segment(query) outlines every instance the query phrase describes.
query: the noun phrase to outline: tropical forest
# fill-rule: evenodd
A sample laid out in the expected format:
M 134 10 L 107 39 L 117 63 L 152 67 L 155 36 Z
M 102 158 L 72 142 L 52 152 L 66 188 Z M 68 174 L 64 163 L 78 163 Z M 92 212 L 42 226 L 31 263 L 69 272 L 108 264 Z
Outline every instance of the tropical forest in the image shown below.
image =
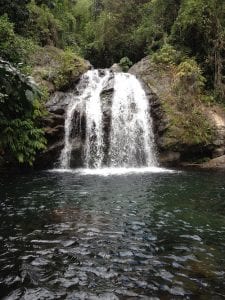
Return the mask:
M 11 0 L 0 0 L 0 263 L 0 300 L 58 300 L 193 299 L 208 300 L 225 298 L 225 260 L 224 255 L 225 233 L 225 0 Z

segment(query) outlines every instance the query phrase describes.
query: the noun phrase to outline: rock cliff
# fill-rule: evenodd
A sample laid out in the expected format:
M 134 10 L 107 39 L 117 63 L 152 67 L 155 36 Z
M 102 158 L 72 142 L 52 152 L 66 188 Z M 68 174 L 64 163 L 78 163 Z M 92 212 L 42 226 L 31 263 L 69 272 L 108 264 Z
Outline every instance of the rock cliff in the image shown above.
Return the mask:
M 191 88 L 191 82 L 189 83 L 188 88 L 184 86 L 180 86 L 178 91 L 176 86 L 177 74 L 176 66 L 172 65 L 154 64 L 148 56 L 130 68 L 129 72 L 140 78 L 145 84 L 148 95 L 150 95 L 151 111 L 154 121 L 155 138 L 157 143 L 160 160 L 162 164 L 179 164 L 186 161 L 194 162 L 217 157 L 223 155 L 225 151 L 225 112 L 224 108 L 218 105 L 204 103 L 200 98 Z

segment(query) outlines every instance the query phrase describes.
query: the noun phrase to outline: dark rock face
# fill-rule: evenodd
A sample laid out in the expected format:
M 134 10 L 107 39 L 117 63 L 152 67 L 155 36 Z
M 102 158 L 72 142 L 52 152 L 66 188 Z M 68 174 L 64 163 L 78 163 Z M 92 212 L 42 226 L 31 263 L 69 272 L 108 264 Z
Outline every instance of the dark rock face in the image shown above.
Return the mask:
M 65 115 L 69 100 L 70 93 L 56 92 L 52 96 L 46 104 L 47 109 L 50 113 L 42 119 L 42 123 L 45 129 L 45 135 L 47 139 L 48 144 L 47 145 L 47 149 L 40 154 L 39 155 L 36 160 L 35 165 L 38 168 L 53 168 L 57 163 L 59 159 L 60 154 L 64 146 L 64 133 L 65 119 Z
M 46 104 L 46 107 L 50 113 L 53 113 L 57 115 L 64 115 L 66 109 L 68 105 L 70 98 L 70 96 L 73 94 L 61 92 L 55 92 L 50 99 Z
M 145 90 L 147 96 L 149 100 L 150 106 L 150 113 L 153 119 L 153 127 L 155 138 L 155 143 L 156 141 L 158 147 L 160 147 L 160 137 L 162 137 L 164 132 L 166 131 L 168 125 L 168 121 L 165 116 L 161 105 L 159 97 L 144 83 L 141 77 L 137 77 L 142 81 L 143 84 L 142 84 Z
M 105 147 L 104 149 L 104 153 L 108 153 L 110 141 L 109 141 L 111 126 L 111 114 L 112 100 L 114 89 L 114 81 L 113 72 L 107 84 L 104 88 L 100 96 L 101 97 L 103 112 L 103 130 L 104 134 L 103 138 Z M 107 159 L 106 154 L 102 162 L 106 163 L 107 161 Z
M 72 148 L 71 157 L 70 166 L 73 168 L 79 168 L 83 166 L 83 156 L 84 144 L 84 140 L 80 137 L 76 136 L 78 137 L 73 138 Z
M 179 152 L 165 151 L 159 154 L 159 159 L 161 163 L 161 164 L 166 165 L 174 164 L 176 163 L 178 164 L 180 160 L 181 155 L 180 154 Z
M 73 117 L 72 122 L 74 125 L 71 132 L 70 138 L 72 142 L 72 148 L 71 159 L 70 164 L 72 168 L 76 168 L 84 166 L 83 165 L 83 159 L 84 149 L 86 134 L 86 116 L 78 111 L 75 111 Z

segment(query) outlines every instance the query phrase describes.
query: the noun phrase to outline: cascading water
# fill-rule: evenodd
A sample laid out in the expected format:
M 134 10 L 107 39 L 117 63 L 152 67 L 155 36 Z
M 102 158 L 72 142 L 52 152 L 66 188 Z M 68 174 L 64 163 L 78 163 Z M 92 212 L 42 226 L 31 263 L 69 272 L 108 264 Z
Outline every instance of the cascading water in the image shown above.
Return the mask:
M 79 112 L 79 116 L 86 115 L 86 132 L 85 151 L 84 155 L 85 167 L 91 167 L 100 168 L 102 163 L 103 157 L 103 140 L 102 117 L 102 112 L 101 105 L 100 94 L 104 85 L 107 81 L 110 74 L 110 72 L 106 71 L 104 76 L 100 77 L 97 70 L 90 70 L 83 76 L 80 83 L 78 87 L 78 95 L 74 95 L 71 97 L 71 101 L 68 107 L 65 122 L 65 144 L 60 157 L 60 164 L 61 168 L 66 169 L 70 168 L 70 164 L 72 147 L 72 140 L 71 135 L 73 126 L 77 126 L 73 122 L 73 118 L 75 111 Z M 85 82 L 88 82 L 85 88 L 83 87 Z
M 112 123 L 111 130 L 110 151 L 109 155 L 110 159 L 110 166 L 115 167 L 123 167 L 152 166 L 156 166 L 156 159 L 153 148 L 154 144 L 154 138 L 152 130 L 152 121 L 150 117 L 148 101 L 145 92 L 136 77 L 132 75 L 124 73 L 118 73 L 115 77 L 115 82 L 112 109 Z
M 72 129 L 73 123 L 72 124 L 73 117 L 75 110 L 79 108 L 79 107 L 82 103 L 82 101 L 78 99 L 73 95 L 72 97 L 71 95 L 71 102 L 69 106 L 68 107 L 65 122 L 65 136 L 64 141 L 65 139 L 65 144 L 63 149 L 61 153 L 60 160 L 60 166 L 64 169 L 66 169 L 70 167 L 70 159 L 71 157 L 72 145 L 70 137 Z
M 73 95 L 68 106 L 65 124 L 65 145 L 60 158 L 60 164 L 61 168 L 66 169 L 70 168 L 71 155 L 73 146 L 72 132 L 74 127 L 78 126 L 81 127 L 80 123 L 74 120 L 74 113 L 80 116 L 85 116 L 85 140 L 83 150 L 83 165 L 87 168 L 92 168 L 99 169 L 105 166 L 110 168 L 147 167 L 157 166 L 157 162 L 154 150 L 154 138 L 152 128 L 152 122 L 149 111 L 149 104 L 144 90 L 136 77 L 126 73 L 113 73 L 108 70 L 92 70 L 84 74 L 78 87 L 78 95 Z M 111 101 L 111 121 L 109 125 L 108 136 L 108 147 L 105 146 L 103 116 L 103 102 L 101 95 L 107 85 L 113 77 L 114 83 L 113 88 L 114 92 Z M 79 134 L 79 130 L 75 127 L 77 133 Z
M 110 74 L 109 70 L 106 70 L 104 76 L 100 77 L 97 70 L 89 71 L 89 80 L 90 84 L 87 89 L 91 88 L 90 92 L 90 96 L 86 103 L 86 131 L 85 154 L 85 166 L 88 167 L 100 168 L 102 166 L 104 154 L 103 147 L 103 137 L 102 114 L 102 110 L 100 94 L 104 86 L 107 82 L 109 78 Z

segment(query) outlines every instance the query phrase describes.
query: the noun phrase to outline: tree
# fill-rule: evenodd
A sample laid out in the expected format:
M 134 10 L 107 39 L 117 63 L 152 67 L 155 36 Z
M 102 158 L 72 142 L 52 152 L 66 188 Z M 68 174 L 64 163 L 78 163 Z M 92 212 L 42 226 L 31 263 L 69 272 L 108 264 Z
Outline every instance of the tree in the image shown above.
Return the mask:
M 45 143 L 44 132 L 39 128 L 36 116 L 41 114 L 41 106 L 37 99 L 41 96 L 37 88 L 30 80 L 30 79 L 20 73 L 20 72 L 7 62 L 0 60 L 0 83 L 1 81 L 0 90 L 0 130 L 1 134 L 0 139 L 0 152 L 11 158 L 15 158 L 20 163 L 29 163 L 31 166 L 35 158 L 36 152 L 45 148 Z
M 91 56 L 91 62 L 100 67 L 106 66 L 110 66 L 113 62 L 118 61 L 123 57 L 128 56 L 132 61 L 137 61 L 140 57 L 144 55 L 143 48 L 136 44 L 133 33 L 142 19 L 141 8 L 148 0 L 141 0 L 137 1 L 133 0 L 126 0 L 128 1 L 117 0 L 113 1 L 105 0 L 101 2 L 101 11 L 89 24 L 91 23 L 90 29 L 91 37 L 86 45 L 85 53 L 85 57 L 89 59 Z M 96 5 L 96 1 L 92 1 L 92 7 Z
M 9 0 L 11 1 L 0 0 L 0 15 L 2 15 L 7 14 L 10 21 L 16 25 L 15 27 L 15 31 L 18 33 L 24 33 L 24 26 L 29 17 L 29 12 L 27 8 L 27 4 L 28 4 L 30 0 Z
M 202 66 L 209 81 L 219 93 L 223 97 L 225 94 L 223 77 L 225 74 L 223 64 L 225 56 L 225 5 L 224 1 L 218 0 L 214 1 L 210 0 L 183 0 L 178 16 L 173 25 L 171 38 L 174 44 L 181 48 L 185 48 L 189 51 L 191 55 L 194 55 Z

